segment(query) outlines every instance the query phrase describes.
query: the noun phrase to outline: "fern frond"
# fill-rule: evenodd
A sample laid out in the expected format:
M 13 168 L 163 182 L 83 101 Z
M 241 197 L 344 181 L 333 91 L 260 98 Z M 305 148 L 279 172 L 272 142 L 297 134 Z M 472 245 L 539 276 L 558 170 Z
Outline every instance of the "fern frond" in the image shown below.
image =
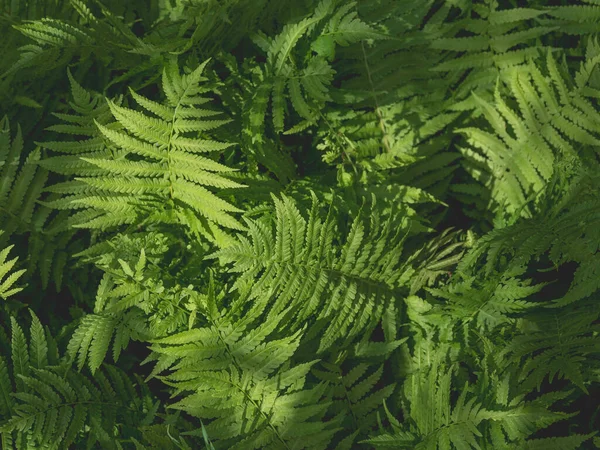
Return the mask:
M 0 431 L 3 439 L 27 440 L 29 447 L 65 449 L 83 442 L 81 433 L 84 429 L 89 431 L 86 439 L 105 448 L 117 448 L 114 443 L 114 426 L 135 426 L 143 423 L 148 416 L 143 410 L 148 404 L 140 394 L 140 390 L 121 370 L 107 366 L 92 379 L 84 375 L 70 371 L 67 365 L 58 365 L 58 356 L 50 349 L 56 345 L 50 336 L 46 334 L 37 316 L 32 312 L 29 346 L 23 330 L 12 317 L 11 361 L 6 361 L 0 356 Z M 151 409 L 156 410 L 157 403 Z M 106 408 L 107 403 L 113 407 Z
M 35 21 L 30 23 L 17 26 L 15 28 L 25 35 L 31 38 L 41 45 L 48 44 L 53 46 L 62 47 L 74 45 L 89 44 L 92 40 L 90 36 L 82 30 L 74 26 L 58 20 L 46 18 L 39 21 Z
M 592 323 L 597 319 L 598 314 L 588 308 L 579 308 L 568 311 L 562 310 L 559 314 L 553 311 L 537 315 L 529 319 L 531 327 L 530 331 L 514 338 L 512 342 L 508 344 L 501 353 L 523 361 L 523 379 L 526 386 L 539 388 L 547 376 L 550 382 L 556 377 L 570 380 L 584 392 L 588 392 L 586 380 L 590 378 L 584 374 L 589 370 L 593 370 L 592 357 L 600 352 L 600 347 L 594 335 L 598 327 Z
M 24 145 L 20 128 L 11 143 L 9 121 L 5 117 L 0 123 L 0 163 L 0 199 L 0 226 L 3 231 L 1 241 L 5 243 L 17 235 L 28 234 L 29 244 L 28 250 L 29 256 L 28 274 L 32 275 L 39 271 L 43 287 L 47 286 L 52 274 L 56 284 L 56 288 L 60 287 L 66 260 L 65 248 L 70 242 L 72 235 L 54 226 L 61 219 L 61 215 L 52 215 L 49 208 L 39 205 L 48 176 L 48 170 L 39 167 L 41 154 L 39 149 L 34 149 L 25 159 Z
M 344 356 L 340 355 L 334 362 L 322 361 L 320 365 L 312 369 L 312 373 L 320 380 L 329 383 L 330 388 L 326 395 L 327 401 L 332 403 L 327 414 L 339 419 L 343 432 L 339 434 L 340 441 L 336 449 L 349 449 L 370 432 L 377 422 L 381 405 L 390 398 L 395 389 L 396 383 L 381 385 L 385 383 L 384 378 L 384 367 L 368 361 L 368 358 L 381 357 L 389 357 L 406 339 L 396 341 L 381 343 L 370 342 L 357 344 L 356 351 L 361 354 L 349 361 L 344 361 Z
M 416 449 L 443 448 L 470 449 L 491 448 L 486 446 L 491 442 L 498 448 L 512 448 L 511 444 L 515 442 L 516 448 L 527 448 L 527 440 L 537 429 L 546 427 L 555 422 L 570 418 L 570 414 L 551 411 L 549 407 L 569 394 L 565 392 L 552 393 L 527 402 L 523 401 L 521 396 L 513 398 L 505 392 L 506 386 L 501 383 L 493 384 L 505 393 L 507 399 L 492 392 L 482 376 L 473 390 L 467 381 L 458 395 L 453 396 L 452 385 L 456 376 L 453 368 L 443 363 L 448 354 L 448 348 L 440 346 L 430 352 L 426 361 L 421 360 L 419 355 L 415 355 L 415 359 L 421 362 L 419 369 L 410 375 L 404 386 L 404 393 L 406 397 L 405 420 L 402 424 L 386 409 L 386 415 L 391 427 L 391 432 L 386 432 L 362 442 L 373 445 L 377 448 L 412 448 Z M 484 397 L 491 397 L 491 401 L 482 402 Z M 587 437 L 577 436 L 576 440 Z
M 170 373 L 160 378 L 174 388 L 176 394 L 192 391 L 170 407 L 182 410 L 201 419 L 214 419 L 206 427 L 206 432 L 223 447 L 235 449 L 272 447 L 316 448 L 325 449 L 336 430 L 335 423 L 320 420 L 330 404 L 320 401 L 327 385 L 321 383 L 311 388 L 304 388 L 306 376 L 316 361 L 295 365 L 287 363 L 298 347 L 301 336 L 300 332 L 280 339 L 267 339 L 283 317 L 283 313 L 253 328 L 247 329 L 253 320 L 250 316 L 231 324 L 228 319 L 212 317 L 209 312 L 210 327 L 192 329 L 155 341 L 151 348 L 157 361 L 153 374 L 169 369 Z
M 241 211 L 206 188 L 238 188 L 244 186 L 221 175 L 234 170 L 198 153 L 210 153 L 222 151 L 232 145 L 202 138 L 205 132 L 223 125 L 226 121 L 203 119 L 219 114 L 214 110 L 197 108 L 210 100 L 201 95 L 207 91 L 199 85 L 206 62 L 189 74 L 183 76 L 175 69 L 164 70 L 163 87 L 167 96 L 168 104 L 160 104 L 136 94 L 132 97 L 140 106 L 158 117 L 153 117 L 110 101 L 105 106 L 93 99 L 72 79 L 73 92 L 77 96 L 75 104 L 84 104 L 84 117 L 68 118 L 86 125 L 77 133 L 90 135 L 91 139 L 73 147 L 51 142 L 49 148 L 61 152 L 78 153 L 70 166 L 61 159 L 61 166 L 80 176 L 73 181 L 60 184 L 60 191 L 68 196 L 51 204 L 55 207 L 87 210 L 96 213 L 91 220 L 84 220 L 74 226 L 105 229 L 132 222 L 136 216 L 152 209 L 191 209 L 197 216 L 197 224 L 206 219 L 209 223 L 228 228 L 243 229 L 240 223 L 229 213 Z M 118 120 L 116 124 L 107 124 L 105 107 Z M 93 147 L 91 142 L 101 142 L 103 137 L 108 146 L 105 150 Z M 205 233 L 210 235 L 210 227 L 203 226 Z M 90 190 L 82 190 L 83 182 Z M 192 137 L 187 137 L 190 132 L 197 133 Z M 53 164 L 51 157 L 45 164 Z M 168 220 L 175 221 L 175 214 Z M 80 215 L 83 220 L 90 216 Z
M 281 133 L 285 127 L 285 119 L 288 112 L 286 107 L 288 98 L 293 109 L 303 121 L 303 128 L 319 121 L 319 110 L 331 100 L 330 93 L 335 72 L 330 62 L 336 45 L 345 46 L 367 39 L 380 39 L 385 37 L 360 19 L 355 9 L 356 3 L 350 2 L 334 10 L 335 2 L 323 0 L 318 5 L 314 13 L 295 23 L 286 25 L 278 36 L 271 40 L 263 36 L 257 37 L 256 42 L 262 46 L 267 55 L 265 67 L 256 67 L 261 75 L 249 108 L 245 113 L 245 121 L 243 131 L 249 140 L 260 140 L 268 108 L 269 96 L 272 103 L 272 115 L 273 125 L 276 133 Z M 307 41 L 312 38 L 311 48 L 318 54 L 300 58 L 297 54 L 303 51 L 302 40 Z M 299 64 L 305 59 L 304 66 Z
M 295 330 L 315 315 L 321 324 L 309 331 L 309 335 L 316 336 L 321 333 L 320 352 L 342 339 L 349 341 L 373 328 L 400 294 L 404 272 L 401 256 L 404 230 L 400 227 L 395 228 L 392 219 L 380 224 L 380 217 L 374 213 L 369 227 L 361 217 L 354 220 L 339 252 L 334 250 L 335 223 L 330 219 L 324 221 L 319 218 L 319 207 L 316 196 L 307 221 L 290 198 L 275 199 L 275 224 L 248 220 L 249 238 L 240 235 L 236 244 L 212 254 L 211 258 L 219 258 L 221 264 L 233 264 L 231 272 L 239 274 L 233 288 L 254 301 L 253 311 L 262 311 L 267 307 L 269 318 L 288 308 L 292 309 L 290 326 Z
M 0 251 L 0 297 L 4 300 L 13 295 L 21 291 L 23 288 L 14 285 L 27 270 L 24 269 L 13 271 L 13 269 L 17 262 L 18 258 L 14 258 L 10 260 L 7 259 L 10 251 L 15 245 L 12 245 Z
M 78 439 L 78 435 L 84 428 L 89 427 L 90 437 L 107 448 L 114 448 L 114 432 L 108 425 L 116 420 L 121 420 L 135 423 L 142 415 L 139 404 L 132 403 L 131 390 L 135 393 L 135 388 L 123 373 L 111 367 L 94 383 L 82 375 L 70 372 L 65 376 L 60 368 L 33 369 L 31 376 L 20 377 L 30 392 L 18 392 L 14 394 L 16 400 L 12 417 L 0 429 L 4 433 L 17 432 L 32 435 L 40 445 L 54 445 L 58 448 L 67 448 Z M 105 408 L 108 403 L 112 408 Z M 135 419 L 131 416 L 138 414 Z
M 514 273 L 499 280 L 495 280 L 490 276 L 485 284 L 480 285 L 471 278 L 465 281 L 452 283 L 446 291 L 439 289 L 427 289 L 432 295 L 447 299 L 447 311 L 465 324 L 473 321 L 480 330 L 492 329 L 500 324 L 513 321 L 514 314 L 522 313 L 536 306 L 531 297 L 542 289 L 546 285 L 540 284 L 531 286 L 530 280 L 524 281 L 519 279 Z
M 533 8 L 513 8 L 499 10 L 499 3 L 479 5 L 463 17 L 461 27 L 449 26 L 444 30 L 443 36 L 431 41 L 432 48 L 444 51 L 445 60 L 435 67 L 436 71 L 459 73 L 471 69 L 475 69 L 461 84 L 465 94 L 470 90 L 485 89 L 487 84 L 508 68 L 520 65 L 539 56 L 539 50 L 545 48 L 538 44 L 540 38 L 561 29 L 554 24 L 542 25 L 543 18 L 547 11 Z M 463 29 L 469 36 L 464 36 Z M 459 32 L 463 36 L 456 36 Z
M 547 21 L 558 26 L 562 32 L 571 35 L 580 35 L 593 34 L 598 32 L 598 27 L 596 22 L 596 18 L 600 17 L 600 5 L 596 4 L 584 4 L 587 3 L 594 3 L 587 0 L 583 2 L 574 2 L 570 5 L 549 7 L 547 10 L 547 15 L 552 18 Z
M 82 369 L 87 359 L 91 372 L 94 373 L 101 365 L 108 350 L 113 333 L 115 325 L 112 318 L 98 315 L 86 315 L 69 342 L 68 352 L 73 359 L 77 356 L 77 365 L 80 371 Z
M 467 168 L 476 180 L 489 189 L 496 204 L 504 207 L 509 214 L 531 215 L 531 208 L 528 204 L 530 196 L 540 192 L 553 175 L 553 161 L 558 158 L 576 156 L 578 146 L 599 146 L 600 140 L 593 134 L 598 125 L 597 120 L 590 116 L 590 103 L 582 94 L 586 85 L 582 84 L 570 87 L 559 71 L 553 56 L 549 53 L 547 59 L 549 78 L 545 78 L 539 68 L 531 62 L 526 70 L 512 71 L 509 86 L 518 106 L 518 113 L 510 108 L 497 89 L 494 106 L 475 96 L 481 111 L 492 127 L 493 133 L 473 128 L 458 130 L 466 135 L 470 148 L 461 149 L 467 160 Z M 584 83 L 584 78 L 578 77 L 580 83 Z M 508 125 L 512 128 L 514 135 L 509 132 Z

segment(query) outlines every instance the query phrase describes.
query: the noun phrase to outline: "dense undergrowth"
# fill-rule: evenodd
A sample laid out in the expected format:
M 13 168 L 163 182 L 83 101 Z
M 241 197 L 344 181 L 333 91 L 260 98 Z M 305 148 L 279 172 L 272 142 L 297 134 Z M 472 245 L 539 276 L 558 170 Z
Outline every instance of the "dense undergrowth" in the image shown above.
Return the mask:
M 0 375 L 0 432 L 2 449 L 380 449 L 600 449 L 600 252 L 600 43 L 600 1 L 438 0 L 0 0 Z

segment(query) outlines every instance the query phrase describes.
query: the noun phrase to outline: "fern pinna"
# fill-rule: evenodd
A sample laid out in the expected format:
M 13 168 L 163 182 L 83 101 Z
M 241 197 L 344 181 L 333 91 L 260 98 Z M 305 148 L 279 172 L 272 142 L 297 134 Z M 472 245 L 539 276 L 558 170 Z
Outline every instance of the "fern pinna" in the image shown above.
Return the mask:
M 283 449 L 572 450 L 600 448 L 599 281 L 599 200 L 600 88 L 599 1 L 396 0 L 192 0 L 0 0 L 0 317 L 0 441 L 3 449 Z

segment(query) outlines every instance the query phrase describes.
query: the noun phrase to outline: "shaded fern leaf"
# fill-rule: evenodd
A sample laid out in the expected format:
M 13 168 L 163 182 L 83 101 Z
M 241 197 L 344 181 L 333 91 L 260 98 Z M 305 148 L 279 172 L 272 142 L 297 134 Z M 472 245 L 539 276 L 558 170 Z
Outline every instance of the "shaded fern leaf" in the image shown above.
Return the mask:
M 598 312 L 589 307 L 580 307 L 540 313 L 528 319 L 530 327 L 528 331 L 516 337 L 503 349 L 501 354 L 522 362 L 522 381 L 526 387 L 539 389 L 546 378 L 551 382 L 555 379 L 567 379 L 580 388 L 583 392 L 588 393 L 587 385 L 593 377 L 588 371 L 598 370 L 598 365 L 595 361 L 595 357 L 600 353 L 600 345 L 595 336 L 598 331 L 599 327 L 595 322 L 599 316 Z
M 266 64 L 255 64 L 252 68 L 252 83 L 246 83 L 245 89 L 252 93 L 242 112 L 242 132 L 246 148 L 258 162 L 266 166 L 284 183 L 294 175 L 295 169 L 287 154 L 281 155 L 277 148 L 278 143 L 269 138 L 266 126 L 270 111 L 274 131 L 278 135 L 288 128 L 285 134 L 293 134 L 304 130 L 320 121 L 323 107 L 332 100 L 333 82 L 336 72 L 331 64 L 336 46 L 345 46 L 367 39 L 379 39 L 385 36 L 360 19 L 356 11 L 356 4 L 352 2 L 339 6 L 332 0 L 320 1 L 312 14 L 305 15 L 303 19 L 285 25 L 279 34 L 272 39 L 260 33 L 256 35 L 254 41 L 266 54 Z M 288 127 L 289 118 L 296 119 L 292 127 Z
M 199 295 L 192 287 L 170 286 L 170 280 L 167 270 L 161 270 L 156 263 L 164 257 L 167 241 L 162 235 L 149 233 L 142 235 L 141 239 L 136 236 L 119 236 L 90 248 L 80 255 L 88 261 L 94 261 L 99 269 L 106 271 L 97 290 L 94 312 L 83 317 L 72 336 L 67 349 L 70 357 L 77 362 L 80 371 L 86 364 L 93 373 L 100 367 L 110 349 L 115 363 L 131 340 L 145 341 L 172 333 L 186 325 L 192 326 L 195 321 L 188 308 L 199 301 Z M 138 255 L 132 259 L 130 252 L 134 252 Z M 139 246 L 145 244 L 140 251 Z
M 464 281 L 456 281 L 445 289 L 426 289 L 429 293 L 446 300 L 443 308 L 456 319 L 461 321 L 466 325 L 472 322 L 480 331 L 489 330 L 503 324 L 513 322 L 515 317 L 537 306 L 531 297 L 544 288 L 545 284 L 531 285 L 531 280 L 524 281 L 518 278 L 518 274 L 514 273 L 503 277 L 489 276 L 485 282 L 469 278 Z
M 396 387 L 396 383 L 385 384 L 384 367 L 368 361 L 369 357 L 383 356 L 387 357 L 403 343 L 406 339 L 385 343 L 376 343 L 372 342 L 357 344 L 362 357 L 354 358 L 345 362 L 343 354 L 333 362 L 322 361 L 320 365 L 312 369 L 312 373 L 320 380 L 329 383 L 329 389 L 326 395 L 326 400 L 332 403 L 328 411 L 328 415 L 337 418 L 341 421 L 342 431 L 335 436 L 340 440 L 336 446 L 336 450 L 350 449 L 370 433 L 377 424 L 381 406 L 390 398 Z
M 51 445 L 55 448 L 66 449 L 79 439 L 79 434 L 89 427 L 89 438 L 106 448 L 116 448 L 113 426 L 117 422 L 134 425 L 143 421 L 142 403 L 140 399 L 131 396 L 137 394 L 135 387 L 123 372 L 115 368 L 107 367 L 105 372 L 98 372 L 96 380 L 92 381 L 81 374 L 69 372 L 64 376 L 64 369 L 51 367 L 42 369 L 33 369 L 30 376 L 20 376 L 29 392 L 16 392 L 12 417 L 0 427 L 3 433 L 16 432 L 29 435 L 42 446 Z
M 10 240 L 21 241 L 28 240 L 27 250 L 28 258 L 28 275 L 34 275 L 37 271 L 41 276 L 42 287 L 46 287 L 52 277 L 57 288 L 60 288 L 67 259 L 66 247 L 71 242 L 72 234 L 66 232 L 61 227 L 64 215 L 52 214 L 52 210 L 39 204 L 48 178 L 48 170 L 39 167 L 41 153 L 38 148 L 26 155 L 20 128 L 12 141 L 8 120 L 4 118 L 0 123 L 0 227 L 3 231 L 0 243 L 5 243 Z
M 408 448 L 417 450 L 432 449 L 470 449 L 491 448 L 486 445 L 492 442 L 495 448 L 512 448 L 512 443 L 518 448 L 527 448 L 528 438 L 539 429 L 561 420 L 567 419 L 573 415 L 548 410 L 553 403 L 567 396 L 566 392 L 552 393 L 525 403 L 520 396 L 511 400 L 502 397 L 508 395 L 502 383 L 494 384 L 501 391 L 496 396 L 487 385 L 470 387 L 467 381 L 458 396 L 452 396 L 452 386 L 455 376 L 455 368 L 444 363 L 448 349 L 441 345 L 431 352 L 427 361 L 420 360 L 420 356 L 415 354 L 415 359 L 422 362 L 420 369 L 410 375 L 404 386 L 404 395 L 406 399 L 404 410 L 404 422 L 400 423 L 386 407 L 386 415 L 390 425 L 390 431 L 379 434 L 364 442 L 379 448 Z M 570 437 L 569 442 L 577 442 L 588 437 L 579 435 Z M 483 376 L 477 383 L 485 383 Z
M 23 331 L 16 321 L 12 319 L 11 357 L 9 362 L 0 355 L 0 432 L 5 442 L 12 440 L 18 443 L 17 448 L 22 448 L 22 442 L 29 442 L 25 448 L 42 448 L 65 449 L 81 445 L 85 441 L 98 444 L 105 448 L 116 449 L 115 438 L 115 427 L 140 426 L 152 419 L 158 406 L 143 389 L 139 389 L 120 369 L 107 366 L 93 378 L 71 371 L 68 365 L 62 364 L 55 350 L 56 344 L 51 336 L 46 332 L 35 314 L 31 312 L 32 318 L 29 345 Z
M 448 72 L 462 73 L 470 69 L 476 69 L 465 78 L 463 88 L 483 87 L 506 68 L 523 64 L 529 59 L 536 58 L 544 47 L 536 44 L 539 39 L 557 30 L 558 26 L 540 24 L 540 19 L 547 13 L 543 9 L 521 8 L 500 9 L 497 2 L 471 8 L 462 20 L 447 27 L 445 36 L 432 40 L 431 44 L 432 48 L 446 52 L 446 60 L 437 65 L 434 70 Z M 455 35 L 464 30 L 470 35 L 458 37 Z M 455 26 L 460 22 L 462 26 Z

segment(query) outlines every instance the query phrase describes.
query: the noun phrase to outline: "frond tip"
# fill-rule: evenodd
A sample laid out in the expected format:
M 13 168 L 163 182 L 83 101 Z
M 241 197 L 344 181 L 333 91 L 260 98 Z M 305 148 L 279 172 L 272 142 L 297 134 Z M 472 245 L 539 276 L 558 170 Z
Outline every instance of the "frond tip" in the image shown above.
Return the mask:
M 19 279 L 26 271 L 25 269 L 13 271 L 13 269 L 17 262 L 18 258 L 8 259 L 8 255 L 10 251 L 14 246 L 12 245 L 0 251 L 0 298 L 6 300 L 11 296 L 21 291 L 23 288 L 19 287 L 15 285 Z M 2 234 L 1 230 L 0 234 Z

